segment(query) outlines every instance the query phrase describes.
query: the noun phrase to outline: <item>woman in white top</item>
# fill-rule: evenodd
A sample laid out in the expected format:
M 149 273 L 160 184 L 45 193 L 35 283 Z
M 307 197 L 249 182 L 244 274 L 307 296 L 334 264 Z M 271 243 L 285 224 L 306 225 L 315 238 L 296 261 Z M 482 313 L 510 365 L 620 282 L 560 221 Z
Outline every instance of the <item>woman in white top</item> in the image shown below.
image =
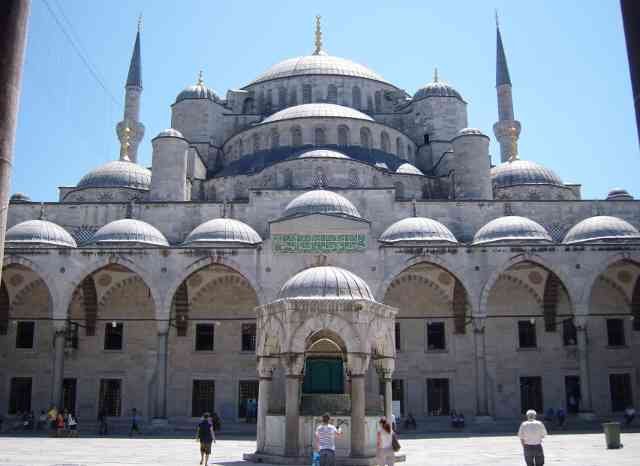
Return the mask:
M 377 441 L 376 445 L 377 449 L 377 458 L 379 466 L 394 466 L 394 451 L 392 447 L 393 430 L 391 426 L 384 417 L 380 419 L 377 434 Z

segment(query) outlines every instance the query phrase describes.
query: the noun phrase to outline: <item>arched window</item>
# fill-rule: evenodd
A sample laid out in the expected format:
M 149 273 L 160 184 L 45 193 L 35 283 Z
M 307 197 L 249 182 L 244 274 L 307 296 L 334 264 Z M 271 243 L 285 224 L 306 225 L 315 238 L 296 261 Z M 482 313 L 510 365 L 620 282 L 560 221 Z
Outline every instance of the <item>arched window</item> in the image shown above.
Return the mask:
M 244 154 L 244 144 L 242 139 L 239 139 L 238 144 L 238 152 L 240 156 L 243 156 Z
M 404 158 L 404 154 L 403 145 L 400 137 L 397 137 L 396 140 L 396 148 L 397 156 L 403 158 Z
M 302 140 L 302 131 L 300 127 L 296 126 L 291 128 L 291 145 L 295 147 L 296 146 L 301 146 L 303 145 Z
M 296 106 L 298 101 L 297 94 L 298 96 L 297 92 L 298 92 L 296 88 L 293 88 L 289 90 L 289 106 Z
M 327 97 L 327 101 L 330 103 L 337 103 L 337 88 L 335 85 L 331 84 L 328 87 Z
M 407 144 L 407 160 L 412 161 L 412 148 L 410 144 Z
M 278 104 L 279 108 L 285 108 L 287 105 L 287 89 L 283 86 L 281 86 L 278 90 Z
M 256 133 L 256 134 L 253 135 L 253 152 L 255 153 L 261 150 L 261 146 L 260 135 Z
M 274 149 L 279 147 L 280 145 L 280 139 L 278 130 L 274 128 L 271 132 L 270 139 L 271 137 L 271 148 Z
M 234 188 L 234 198 L 237 199 L 242 199 L 244 196 L 244 186 L 242 182 L 239 181 L 235 183 Z
M 244 100 L 242 113 L 245 114 L 251 114 L 255 113 L 255 102 L 253 98 L 249 97 Z
M 325 145 L 327 143 L 326 140 L 326 132 L 324 128 L 319 127 L 314 129 L 314 144 L 317 146 Z
M 370 95 L 368 95 L 367 98 L 367 112 L 373 112 L 374 108 L 373 103 L 373 97 Z
M 286 188 L 292 188 L 293 186 L 293 174 L 292 169 L 288 168 L 284 170 L 283 175 L 283 187 Z
M 382 110 L 382 92 L 380 91 L 376 91 L 375 94 L 375 108 L 376 112 L 381 112 Z
M 349 178 L 349 186 L 352 187 L 358 187 L 360 184 L 359 176 L 357 170 L 353 168 L 349 170 L 348 180 Z
M 346 126 L 342 125 L 338 127 L 338 145 L 343 146 L 348 146 L 350 137 L 349 130 L 350 129 Z
M 273 93 L 272 89 L 268 89 L 270 90 L 267 90 L 265 106 L 265 112 L 267 113 L 271 113 L 273 105 Z
M 383 131 L 381 134 L 381 150 L 384 152 L 389 153 L 390 151 L 390 140 L 389 136 L 387 132 Z
M 259 94 L 258 95 L 258 113 L 262 114 L 265 110 L 265 95 L 264 90 L 260 90 Z
M 312 99 L 312 88 L 310 84 L 306 84 L 302 86 L 303 98 L 303 104 L 311 103 Z
M 363 127 L 360 131 L 360 144 L 363 148 L 370 149 L 371 149 L 371 132 L 368 127 Z
M 321 167 L 317 167 L 315 171 L 314 177 L 313 180 L 313 186 L 316 187 L 323 187 L 327 186 L 327 178 L 325 174 L 323 169 Z
M 394 185 L 395 191 L 395 195 L 396 199 L 404 199 L 404 186 L 402 182 L 395 182 Z
M 362 105 L 361 98 L 361 91 L 359 87 L 355 85 L 352 89 L 352 106 L 357 109 L 360 109 Z

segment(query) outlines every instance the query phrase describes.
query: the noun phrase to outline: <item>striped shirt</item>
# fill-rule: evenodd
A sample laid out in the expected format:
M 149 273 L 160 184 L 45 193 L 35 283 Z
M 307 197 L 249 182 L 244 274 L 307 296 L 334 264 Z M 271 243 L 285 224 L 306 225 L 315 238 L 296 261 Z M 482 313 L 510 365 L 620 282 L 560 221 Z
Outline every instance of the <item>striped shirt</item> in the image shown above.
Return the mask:
M 318 440 L 318 449 L 321 450 L 326 449 L 335 451 L 335 439 L 337 431 L 336 427 L 330 424 L 322 424 L 317 427 L 316 432 L 316 436 Z

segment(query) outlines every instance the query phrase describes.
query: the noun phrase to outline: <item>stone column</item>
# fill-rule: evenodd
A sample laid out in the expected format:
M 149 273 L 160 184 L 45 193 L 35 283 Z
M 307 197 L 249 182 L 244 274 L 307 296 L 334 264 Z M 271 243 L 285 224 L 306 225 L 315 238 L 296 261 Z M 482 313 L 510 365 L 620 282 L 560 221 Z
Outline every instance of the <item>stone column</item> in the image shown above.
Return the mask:
M 267 437 L 266 428 L 266 421 L 270 400 L 273 375 L 277 362 L 277 358 L 260 357 L 258 363 L 259 387 L 257 413 L 257 453 L 264 452 Z
M 475 356 L 476 390 L 476 416 L 489 416 L 488 405 L 487 374 L 485 335 L 485 318 L 474 318 L 473 321 Z
M 285 456 L 300 456 L 299 447 L 299 423 L 300 385 L 305 357 L 301 354 L 291 354 L 286 357 L 285 368 L 286 381 L 285 418 Z
M 395 366 L 395 360 L 390 357 L 376 360 L 375 366 L 384 388 L 383 395 L 384 393 L 384 414 L 387 419 L 391 419 L 393 413 L 392 394 L 392 377 Z
M 588 340 L 586 316 L 576 317 L 575 322 L 577 333 L 577 344 L 580 382 L 580 412 L 591 413 L 592 411 L 592 402 L 590 382 L 589 360 L 588 353 Z
M 62 393 L 64 374 L 64 354 L 66 338 L 66 326 L 64 327 L 60 327 L 55 330 L 54 337 L 54 358 L 53 369 L 52 392 L 52 396 L 51 403 L 60 408 L 62 405 Z
M 365 377 L 369 362 L 369 356 L 348 354 L 348 360 L 351 382 L 351 457 L 365 457 Z
M 154 418 L 159 419 L 164 419 L 167 417 L 166 410 L 167 378 L 168 338 L 168 324 L 165 329 L 164 322 L 160 322 L 159 325 L 163 327 L 158 329 L 157 350 L 157 389 L 155 409 Z

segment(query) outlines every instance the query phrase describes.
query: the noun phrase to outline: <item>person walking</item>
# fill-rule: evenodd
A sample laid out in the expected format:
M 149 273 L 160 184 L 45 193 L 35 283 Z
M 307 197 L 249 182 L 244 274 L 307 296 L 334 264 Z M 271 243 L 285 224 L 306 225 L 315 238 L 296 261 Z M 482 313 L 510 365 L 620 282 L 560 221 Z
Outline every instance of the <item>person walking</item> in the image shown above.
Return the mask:
M 544 454 L 542 444 L 543 439 L 547 435 L 547 431 L 543 423 L 535 419 L 537 415 L 535 410 L 530 409 L 526 413 L 527 420 L 523 422 L 520 426 L 518 433 L 524 452 L 524 456 L 527 466 L 542 466 L 544 463 Z
M 107 435 L 108 431 L 107 419 L 107 415 L 105 409 L 101 408 L 98 413 L 99 433 L 101 435 Z
M 315 437 L 315 446 L 320 456 L 320 466 L 335 466 L 335 439 L 342 436 L 342 432 L 339 424 L 337 428 L 330 423 L 330 415 L 326 412 L 322 417 L 322 423 L 316 428 Z
M 379 466 L 394 466 L 395 455 L 392 445 L 394 432 L 390 423 L 384 417 L 380 419 L 377 432 L 376 449 L 377 462 Z
M 212 424 L 209 419 L 209 413 L 204 413 L 201 420 L 197 428 L 196 440 L 200 442 L 200 451 L 201 455 L 200 466 L 204 461 L 204 466 L 207 466 L 211 451 L 212 443 L 215 443 L 215 436 Z
M 136 408 L 133 408 L 132 411 L 131 424 L 131 428 L 129 434 L 130 438 L 132 436 L 134 432 L 140 434 L 141 434 L 141 432 L 139 426 L 139 416 Z

